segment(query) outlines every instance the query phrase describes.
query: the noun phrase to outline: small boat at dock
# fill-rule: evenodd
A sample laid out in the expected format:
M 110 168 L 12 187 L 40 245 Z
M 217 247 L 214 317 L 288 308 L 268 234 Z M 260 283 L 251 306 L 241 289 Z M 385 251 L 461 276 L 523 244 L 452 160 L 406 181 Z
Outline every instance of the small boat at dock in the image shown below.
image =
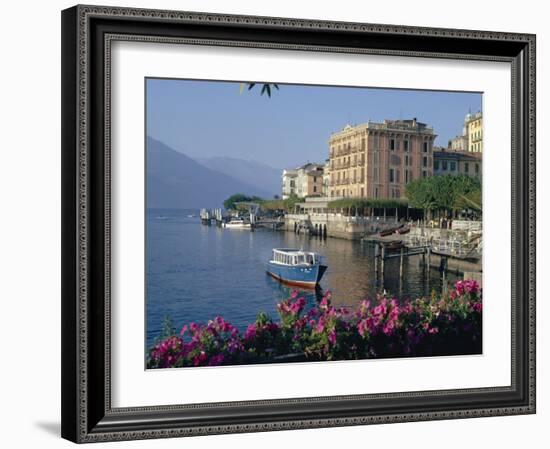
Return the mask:
M 405 228 L 404 227 L 403 223 L 402 225 L 395 227 L 390 228 L 380 231 L 379 234 L 380 237 L 384 237 L 389 236 L 397 232 L 403 228 Z
M 250 230 L 251 228 L 251 223 L 246 221 L 242 218 L 234 218 L 229 221 L 223 223 L 223 227 L 229 229 L 246 229 Z
M 313 252 L 304 251 L 300 249 L 280 248 L 282 249 L 273 249 L 272 259 L 268 261 L 267 268 L 267 273 L 274 278 L 286 284 L 306 288 L 316 288 L 325 272 L 328 266 L 321 264 L 321 257 L 317 254 Z

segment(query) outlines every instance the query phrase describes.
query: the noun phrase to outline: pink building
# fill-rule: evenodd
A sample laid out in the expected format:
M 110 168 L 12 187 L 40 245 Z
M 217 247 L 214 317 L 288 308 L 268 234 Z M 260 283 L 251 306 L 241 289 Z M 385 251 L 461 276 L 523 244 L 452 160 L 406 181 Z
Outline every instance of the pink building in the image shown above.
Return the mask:
M 329 162 L 330 170 L 329 193 L 330 197 L 400 198 L 404 196 L 406 184 L 414 179 L 433 175 L 433 143 L 436 136 L 431 128 L 415 119 L 409 120 L 386 120 L 382 123 L 369 122 L 355 126 L 347 125 L 342 131 L 332 134 L 329 140 Z

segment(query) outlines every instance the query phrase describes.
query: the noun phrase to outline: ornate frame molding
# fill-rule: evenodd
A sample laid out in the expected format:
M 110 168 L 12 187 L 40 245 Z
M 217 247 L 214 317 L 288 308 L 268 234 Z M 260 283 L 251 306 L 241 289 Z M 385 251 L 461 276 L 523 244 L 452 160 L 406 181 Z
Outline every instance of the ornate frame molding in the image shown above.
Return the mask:
M 523 34 L 355 23 L 92 6 L 77 6 L 63 12 L 63 227 L 63 390 L 62 435 L 76 442 L 106 441 L 353 425 L 535 413 L 535 60 L 535 35 Z M 504 61 L 512 64 L 512 184 L 512 261 L 512 385 L 508 387 L 313 398 L 113 409 L 110 403 L 110 83 L 111 43 L 116 40 L 204 45 L 239 46 L 259 48 L 461 59 Z M 366 401 L 401 400 L 411 404 L 427 395 L 434 399 L 432 407 L 402 412 L 353 411 L 316 414 L 313 409 L 343 402 L 362 404 Z M 300 404 L 309 407 L 308 412 L 290 419 L 242 420 L 246 408 L 294 407 Z M 489 398 L 499 394 L 508 398 L 505 405 L 467 407 L 462 403 L 441 411 L 442 400 L 460 396 Z M 283 30 L 296 32 L 296 42 L 235 39 L 235 29 L 249 34 L 264 32 L 279 35 Z M 162 32 L 196 25 L 204 29 L 204 36 L 184 37 Z M 423 48 L 384 48 L 386 42 L 395 47 L 395 38 L 406 37 L 425 43 Z M 200 420 L 193 412 L 207 409 L 216 410 L 219 415 Z M 159 25 L 156 34 L 137 31 L 143 23 Z M 321 31 L 325 41 L 308 43 L 313 33 Z M 91 359 L 102 360 L 101 369 L 92 372 Z M 90 318 L 97 313 L 101 307 L 102 326 Z M 207 36 L 215 29 L 226 34 L 224 38 Z M 445 42 L 454 50 L 449 52 L 437 50 Z M 93 287 L 101 277 L 104 281 L 100 293 Z M 517 214 L 518 209 L 529 211 L 523 220 Z M 118 32 L 129 23 L 133 32 Z M 95 123 L 97 117 L 104 117 L 100 130 Z M 97 162 L 98 143 L 103 147 Z M 363 47 L 362 40 L 375 44 Z M 96 398 L 102 391 L 102 401 Z

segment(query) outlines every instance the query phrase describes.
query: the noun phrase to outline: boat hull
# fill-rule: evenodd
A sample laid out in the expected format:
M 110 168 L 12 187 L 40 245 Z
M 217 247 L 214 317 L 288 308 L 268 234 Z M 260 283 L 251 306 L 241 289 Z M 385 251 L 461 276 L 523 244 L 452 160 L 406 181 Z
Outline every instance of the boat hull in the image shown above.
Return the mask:
M 320 281 L 327 267 L 323 265 L 317 264 L 309 266 L 307 265 L 300 265 L 292 266 L 269 262 L 268 262 L 266 272 L 272 277 L 288 285 L 306 288 L 316 288 Z
M 226 223 L 222 226 L 227 229 L 238 229 L 249 230 L 251 229 L 251 225 L 249 224 L 232 224 Z

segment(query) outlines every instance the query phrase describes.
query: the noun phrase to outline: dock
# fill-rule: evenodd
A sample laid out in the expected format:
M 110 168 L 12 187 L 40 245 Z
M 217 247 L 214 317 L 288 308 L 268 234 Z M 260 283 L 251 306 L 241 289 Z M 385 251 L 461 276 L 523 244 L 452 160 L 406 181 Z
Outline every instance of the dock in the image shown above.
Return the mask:
M 450 273 L 466 276 L 476 276 L 476 273 L 480 275 L 482 271 L 481 258 L 481 236 L 475 236 L 464 243 L 456 238 L 443 238 L 435 239 L 422 236 L 414 236 L 394 234 L 388 236 L 372 235 L 364 237 L 362 241 L 374 243 L 375 263 L 375 275 L 381 278 L 383 283 L 386 261 L 392 259 L 399 259 L 399 278 L 403 279 L 403 268 L 405 260 L 410 257 L 420 256 L 422 264 L 428 269 L 436 269 L 440 272 L 443 279 Z

